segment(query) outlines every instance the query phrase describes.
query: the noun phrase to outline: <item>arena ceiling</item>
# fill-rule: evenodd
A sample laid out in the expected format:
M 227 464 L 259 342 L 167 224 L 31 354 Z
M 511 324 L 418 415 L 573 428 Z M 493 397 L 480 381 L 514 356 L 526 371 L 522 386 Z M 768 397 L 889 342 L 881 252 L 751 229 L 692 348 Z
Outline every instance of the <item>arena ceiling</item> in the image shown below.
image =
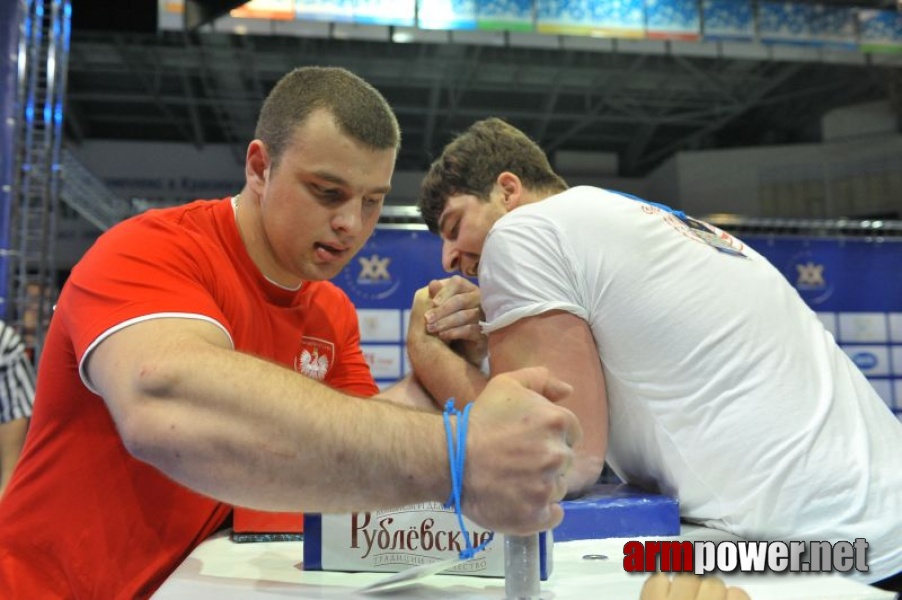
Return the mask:
M 331 30 L 324 36 L 238 34 L 208 30 L 158 32 L 114 18 L 112 6 L 131 3 L 105 3 L 105 16 L 75 20 L 68 66 L 66 136 L 68 145 L 94 140 L 175 141 L 202 146 L 215 143 L 232 143 L 240 156 L 250 138 L 261 100 L 282 74 L 299 65 L 335 65 L 349 68 L 375 85 L 396 109 L 405 137 L 398 168 L 415 170 L 424 168 L 453 134 L 479 118 L 500 115 L 527 132 L 553 155 L 557 150 L 616 153 L 620 176 L 641 176 L 678 151 L 821 141 L 821 118 L 832 109 L 886 98 L 900 106 L 899 62 L 865 59 L 857 52 L 814 53 L 801 48 L 776 56 L 765 46 L 738 54 L 703 44 L 618 45 L 603 51 L 571 45 L 554 36 L 508 37 L 475 40 L 462 35 L 407 43 L 368 39 L 366 33 Z M 895 7 L 893 0 L 821 3 L 886 9 Z M 72 7 L 77 18 L 81 9 L 77 0 Z

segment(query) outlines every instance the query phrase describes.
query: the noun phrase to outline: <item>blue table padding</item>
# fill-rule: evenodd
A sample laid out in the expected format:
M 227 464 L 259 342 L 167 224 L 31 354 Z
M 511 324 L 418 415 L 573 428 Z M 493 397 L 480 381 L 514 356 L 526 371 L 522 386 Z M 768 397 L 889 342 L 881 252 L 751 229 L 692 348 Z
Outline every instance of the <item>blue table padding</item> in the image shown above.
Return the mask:
M 553 530 L 553 540 L 557 542 L 586 539 L 629 538 L 648 536 L 671 536 L 680 534 L 679 503 L 674 497 L 651 493 L 623 484 L 597 484 L 580 498 L 563 501 L 564 517 L 560 525 Z
M 321 515 L 317 513 L 304 513 L 304 525 L 303 566 L 304 570 L 322 570 L 322 524 Z

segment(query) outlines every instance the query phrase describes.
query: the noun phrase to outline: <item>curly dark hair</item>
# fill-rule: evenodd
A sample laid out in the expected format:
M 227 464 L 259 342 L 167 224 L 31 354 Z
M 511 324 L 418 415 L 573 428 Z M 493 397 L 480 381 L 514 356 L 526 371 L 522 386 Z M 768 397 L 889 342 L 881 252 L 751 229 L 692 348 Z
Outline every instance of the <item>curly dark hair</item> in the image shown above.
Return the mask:
M 432 163 L 422 183 L 417 204 L 423 219 L 432 233 L 438 233 L 438 220 L 449 197 L 461 194 L 471 194 L 484 201 L 488 201 L 490 193 L 499 174 L 507 170 L 517 175 L 527 187 L 537 190 L 547 190 L 555 193 L 567 189 L 567 183 L 554 172 L 543 150 L 522 131 L 500 119 L 493 117 L 476 122 L 450 142 L 444 149 L 441 156 Z

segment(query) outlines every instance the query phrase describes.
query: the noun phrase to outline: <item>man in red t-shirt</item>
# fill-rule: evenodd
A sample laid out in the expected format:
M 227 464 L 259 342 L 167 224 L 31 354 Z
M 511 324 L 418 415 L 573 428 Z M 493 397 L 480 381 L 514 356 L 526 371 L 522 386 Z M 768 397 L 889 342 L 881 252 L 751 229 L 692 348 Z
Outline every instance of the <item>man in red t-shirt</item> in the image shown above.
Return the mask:
M 17 470 L 0 505 L 0 598 L 142 598 L 150 596 L 190 552 L 225 521 L 232 505 L 272 511 L 350 512 L 446 499 L 451 488 L 442 416 L 398 403 L 426 406 L 432 402 L 413 377 L 379 395 L 394 402 L 360 399 L 378 393 L 361 353 L 356 315 L 348 298 L 328 281 L 354 256 L 374 230 L 393 173 L 400 135 L 396 119 L 382 96 L 368 84 L 343 69 L 310 67 L 293 70 L 276 85 L 264 104 L 245 162 L 246 185 L 236 197 L 147 212 L 104 233 L 76 266 L 61 293 L 43 349 L 31 430 Z M 481 393 L 470 418 L 463 511 L 486 528 L 523 534 L 550 528 L 560 521 L 564 478 L 580 431 L 572 414 L 546 401 L 567 394 L 569 387 L 534 368 L 494 379 Z

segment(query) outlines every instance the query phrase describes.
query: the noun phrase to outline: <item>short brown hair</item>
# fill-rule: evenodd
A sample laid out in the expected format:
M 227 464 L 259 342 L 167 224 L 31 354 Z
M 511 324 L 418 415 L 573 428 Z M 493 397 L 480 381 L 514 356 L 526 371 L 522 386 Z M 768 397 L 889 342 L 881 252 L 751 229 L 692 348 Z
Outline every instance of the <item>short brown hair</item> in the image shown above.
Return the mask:
M 371 85 L 353 73 L 343 68 L 310 66 L 296 68 L 281 78 L 271 91 L 264 102 L 256 125 L 255 136 L 266 144 L 274 166 L 278 163 L 296 128 L 301 124 L 317 109 L 324 109 L 333 115 L 335 122 L 341 131 L 376 150 L 393 149 L 397 152 L 400 146 L 401 134 L 396 116 L 383 96 Z
M 432 233 L 438 233 L 438 220 L 449 197 L 461 194 L 471 194 L 484 201 L 488 201 L 490 193 L 499 174 L 507 170 L 517 175 L 528 188 L 556 192 L 567 189 L 567 183 L 554 172 L 543 150 L 523 132 L 499 118 L 488 118 L 475 123 L 448 144 L 439 158 L 432 163 L 422 183 L 418 200 L 418 207 L 425 222 Z

